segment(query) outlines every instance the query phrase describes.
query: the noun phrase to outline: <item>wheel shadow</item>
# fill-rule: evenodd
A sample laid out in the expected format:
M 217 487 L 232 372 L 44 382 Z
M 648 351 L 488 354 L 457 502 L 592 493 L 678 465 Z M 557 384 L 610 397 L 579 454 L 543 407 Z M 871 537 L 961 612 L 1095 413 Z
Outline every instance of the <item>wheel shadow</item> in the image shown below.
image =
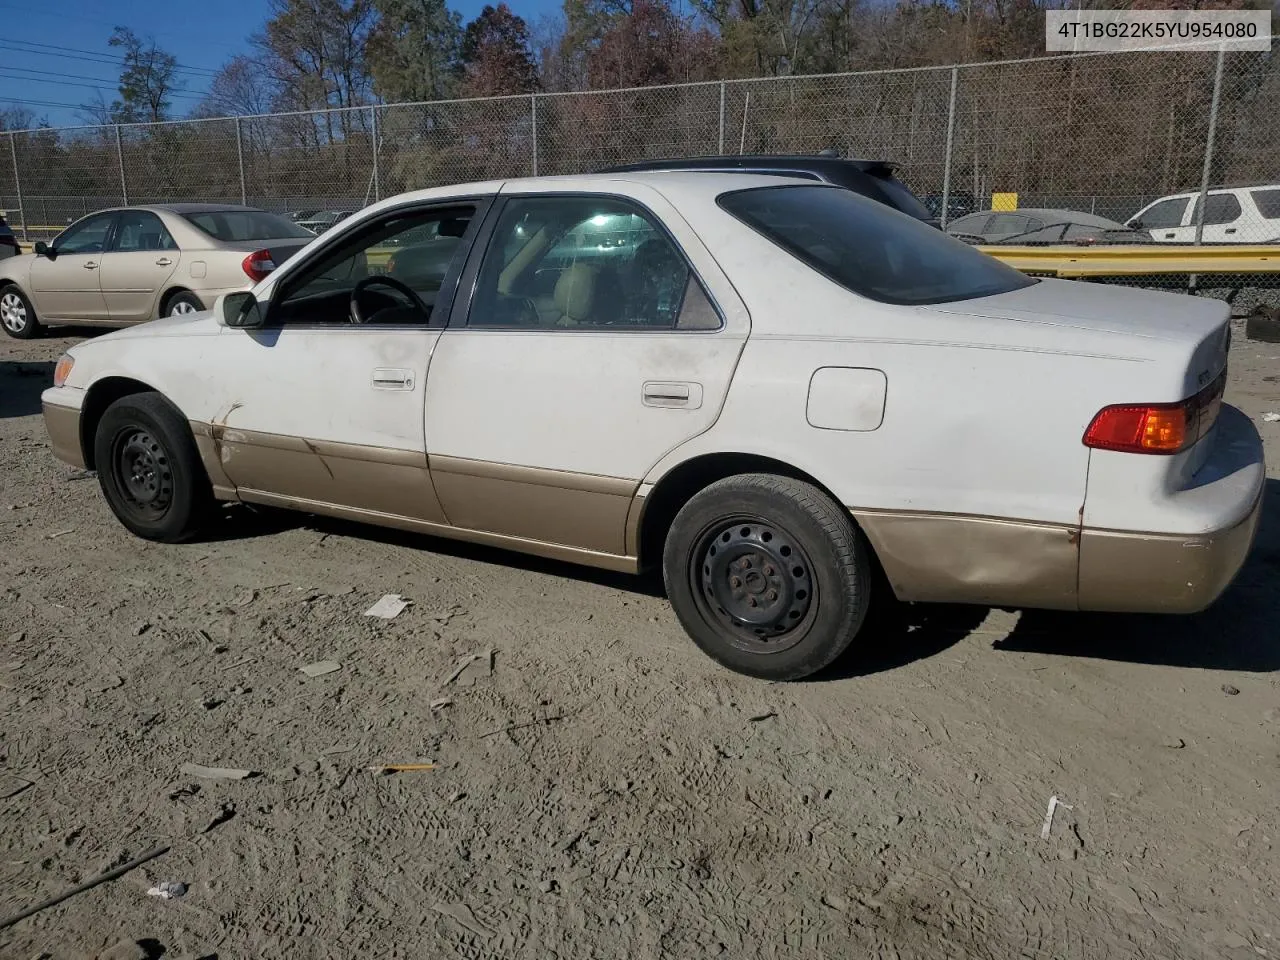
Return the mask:
M 0 419 L 29 416 L 41 413 L 41 395 L 46 388 L 51 387 L 55 363 L 42 361 L 20 361 L 2 360 L 0 364 Z

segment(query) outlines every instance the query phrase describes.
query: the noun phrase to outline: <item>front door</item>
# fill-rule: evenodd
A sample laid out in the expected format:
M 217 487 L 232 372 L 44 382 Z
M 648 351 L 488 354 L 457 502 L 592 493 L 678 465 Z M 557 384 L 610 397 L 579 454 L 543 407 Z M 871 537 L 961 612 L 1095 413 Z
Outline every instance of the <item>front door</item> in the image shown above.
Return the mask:
M 99 271 L 101 290 L 111 320 L 132 323 L 154 319 L 158 307 L 158 300 L 166 283 L 176 270 L 181 256 L 176 243 L 156 213 L 144 210 L 127 210 L 120 213 L 109 250 L 102 257 Z
M 1190 197 L 1185 196 L 1166 199 L 1155 204 L 1140 214 L 1137 218 L 1140 222 L 1140 229 L 1149 232 L 1152 238 L 1158 242 L 1175 243 L 1188 243 L 1194 241 L 1194 226 L 1187 226 L 1190 212 Z
M 645 203 L 588 193 L 548 196 L 512 194 L 502 205 L 482 259 L 474 253 L 461 287 L 472 292 L 469 305 L 460 304 L 435 350 L 427 383 L 426 434 L 433 481 L 448 521 L 455 526 L 567 546 L 601 554 L 626 555 L 626 517 L 641 479 L 671 450 L 710 427 L 718 415 L 747 332 L 746 311 L 704 247 L 676 211 L 656 192 L 645 192 Z
M 37 315 L 45 319 L 77 319 L 106 320 L 108 315 L 100 284 L 100 270 L 117 214 L 113 212 L 94 215 L 78 221 L 56 238 L 52 243 L 53 257 L 36 256 L 30 268 L 31 293 Z
M 424 440 L 423 402 L 427 368 L 472 233 L 478 204 L 453 204 L 446 208 L 417 206 L 388 211 L 337 243 L 324 246 L 287 273 L 271 291 L 263 330 L 225 330 L 214 347 L 221 355 L 212 368 L 236 371 L 233 383 L 222 388 L 221 406 L 212 416 L 212 435 L 222 468 L 243 499 L 302 508 L 318 507 L 359 517 L 371 514 L 434 522 L 444 519 L 430 484 Z

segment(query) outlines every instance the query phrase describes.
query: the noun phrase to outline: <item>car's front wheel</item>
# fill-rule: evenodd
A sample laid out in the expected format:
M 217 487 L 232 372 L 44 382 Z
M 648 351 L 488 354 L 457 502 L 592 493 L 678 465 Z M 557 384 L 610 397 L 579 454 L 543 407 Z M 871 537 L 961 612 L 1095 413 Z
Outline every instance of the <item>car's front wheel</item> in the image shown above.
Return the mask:
M 188 423 L 162 395 L 148 392 L 126 396 L 114 402 L 103 414 L 96 431 L 94 446 L 96 468 L 103 493 L 114 514 L 128 530 L 145 539 L 174 543 L 192 539 L 205 523 L 215 502 Z
M 867 546 L 848 513 L 813 485 L 789 477 L 747 473 L 715 482 L 691 498 L 675 517 L 665 544 L 663 565 L 666 590 L 680 621 L 695 642 L 712 658 L 741 673 L 773 680 L 794 680 L 815 673 L 835 660 L 852 643 L 864 620 L 869 602 L 873 570 Z
M 32 339 L 39 335 L 41 328 L 32 305 L 18 287 L 10 285 L 0 290 L 0 325 L 9 336 L 19 339 Z

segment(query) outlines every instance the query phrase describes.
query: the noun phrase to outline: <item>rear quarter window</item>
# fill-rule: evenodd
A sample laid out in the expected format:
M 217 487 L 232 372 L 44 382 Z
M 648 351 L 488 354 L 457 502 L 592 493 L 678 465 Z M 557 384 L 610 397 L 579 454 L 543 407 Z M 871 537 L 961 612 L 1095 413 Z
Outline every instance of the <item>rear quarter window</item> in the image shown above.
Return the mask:
M 1269 219 L 1280 219 L 1280 189 L 1269 189 L 1265 190 L 1256 190 L 1252 192 L 1251 196 L 1262 217 Z
M 942 303 L 994 295 L 1029 286 L 1036 281 L 923 222 L 841 188 L 818 186 L 782 186 L 754 188 L 723 194 L 716 200 L 723 209 L 822 275 L 853 292 L 880 302 L 910 305 Z

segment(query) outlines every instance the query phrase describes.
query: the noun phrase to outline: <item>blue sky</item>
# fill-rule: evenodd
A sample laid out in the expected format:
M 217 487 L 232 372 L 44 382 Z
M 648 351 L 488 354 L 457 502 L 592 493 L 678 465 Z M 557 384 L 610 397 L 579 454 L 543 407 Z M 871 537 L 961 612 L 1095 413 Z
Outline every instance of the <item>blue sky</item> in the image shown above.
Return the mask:
M 175 114 L 183 114 L 196 103 L 214 72 L 226 59 L 247 49 L 247 37 L 261 28 L 267 16 L 268 0 L 234 0 L 222 3 L 205 0 L 0 0 L 0 107 L 24 106 L 54 126 L 83 123 L 78 105 L 95 99 L 98 87 L 108 102 L 115 96 L 119 68 L 106 61 L 116 54 L 106 44 L 115 24 L 127 27 L 144 37 L 150 35 L 187 70 L 181 74 L 185 87 L 172 103 Z M 509 5 L 532 24 L 544 14 L 559 9 L 559 0 L 508 0 Z M 468 21 L 480 11 L 486 0 L 452 0 L 451 5 Z

